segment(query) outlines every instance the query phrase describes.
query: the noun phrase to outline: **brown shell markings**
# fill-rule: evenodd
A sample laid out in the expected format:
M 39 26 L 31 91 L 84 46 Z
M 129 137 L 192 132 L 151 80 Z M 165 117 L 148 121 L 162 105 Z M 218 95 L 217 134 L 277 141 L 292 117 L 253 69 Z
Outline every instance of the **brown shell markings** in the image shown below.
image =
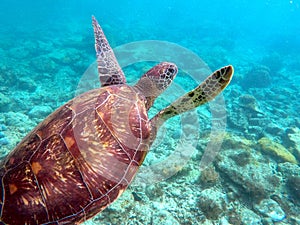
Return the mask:
M 13 224 L 25 224 L 18 221 L 23 221 L 27 224 L 55 224 L 60 223 L 69 224 L 82 222 L 100 212 L 119 196 L 129 184 L 143 161 L 148 149 L 150 134 L 150 127 L 145 106 L 144 99 L 130 87 L 126 85 L 114 85 L 88 92 L 75 98 L 54 112 L 44 121 L 35 128 L 14 150 L 2 164 L 0 172 L 2 183 L 1 216 L 0 223 Z

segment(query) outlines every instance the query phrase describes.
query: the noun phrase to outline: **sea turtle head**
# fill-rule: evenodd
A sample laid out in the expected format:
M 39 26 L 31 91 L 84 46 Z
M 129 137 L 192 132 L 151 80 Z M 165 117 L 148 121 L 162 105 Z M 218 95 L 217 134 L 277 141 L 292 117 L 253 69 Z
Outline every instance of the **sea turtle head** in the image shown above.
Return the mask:
M 150 69 L 149 71 L 144 74 L 142 78 L 144 77 L 149 78 L 156 87 L 160 93 L 164 91 L 172 82 L 176 75 L 178 71 L 177 67 L 175 64 L 167 62 L 163 62 L 159 64 Z
M 156 97 L 158 96 L 171 84 L 175 77 L 178 71 L 177 67 L 174 63 L 166 62 L 162 62 L 152 68 L 143 75 L 138 82 L 134 87 L 136 89 L 145 96 L 146 100 L 146 106 L 147 110 L 152 106 Z

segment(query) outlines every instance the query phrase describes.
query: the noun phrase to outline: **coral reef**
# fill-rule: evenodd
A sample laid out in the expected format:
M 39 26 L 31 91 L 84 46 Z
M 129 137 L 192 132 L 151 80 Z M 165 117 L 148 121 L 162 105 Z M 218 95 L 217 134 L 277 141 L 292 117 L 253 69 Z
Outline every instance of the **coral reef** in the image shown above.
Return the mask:
M 244 89 L 253 88 L 267 88 L 271 85 L 272 81 L 269 67 L 262 65 L 255 65 L 246 73 L 242 81 L 241 80 L 241 85 Z
M 264 198 L 270 194 L 279 186 L 280 182 L 280 177 L 274 173 L 273 169 L 268 165 L 259 163 L 256 160 L 257 156 L 252 155 L 255 153 L 244 152 L 246 151 L 241 149 L 239 151 L 235 150 L 228 150 L 221 152 L 219 156 L 218 161 L 216 165 L 219 171 L 225 182 L 236 185 L 237 187 L 242 189 L 244 194 L 249 195 L 254 199 L 258 200 Z M 249 159 L 240 159 L 244 162 L 240 163 L 239 160 L 239 156 L 245 156 Z M 252 163 L 248 163 L 252 157 Z M 242 164 L 242 166 L 239 165 Z

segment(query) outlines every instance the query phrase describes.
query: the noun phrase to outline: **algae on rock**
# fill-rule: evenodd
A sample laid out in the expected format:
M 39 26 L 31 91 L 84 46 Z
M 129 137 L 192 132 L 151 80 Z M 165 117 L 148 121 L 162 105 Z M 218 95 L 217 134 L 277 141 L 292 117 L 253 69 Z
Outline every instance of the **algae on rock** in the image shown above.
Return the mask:
M 269 139 L 270 138 L 262 137 L 258 142 L 259 145 L 261 150 L 267 154 L 274 156 L 277 159 L 283 162 L 288 162 L 296 164 L 298 163 L 294 155 L 287 150 L 284 146 L 276 142 Z

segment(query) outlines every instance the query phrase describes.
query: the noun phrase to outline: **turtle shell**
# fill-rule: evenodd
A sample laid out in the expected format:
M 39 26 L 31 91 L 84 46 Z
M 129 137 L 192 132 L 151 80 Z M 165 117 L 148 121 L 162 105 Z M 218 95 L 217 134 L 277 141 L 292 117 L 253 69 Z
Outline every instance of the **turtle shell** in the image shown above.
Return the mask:
M 150 136 L 150 125 L 147 115 L 144 98 L 131 87 L 124 84 L 111 86 L 93 90 L 77 97 L 70 101 L 50 115 L 34 129 L 31 133 L 27 135 L 6 159 L 2 162 L 0 172 L 2 189 L 1 187 L 0 224 L 69 224 L 80 223 L 102 211 L 122 193 L 132 180 L 147 153 Z

